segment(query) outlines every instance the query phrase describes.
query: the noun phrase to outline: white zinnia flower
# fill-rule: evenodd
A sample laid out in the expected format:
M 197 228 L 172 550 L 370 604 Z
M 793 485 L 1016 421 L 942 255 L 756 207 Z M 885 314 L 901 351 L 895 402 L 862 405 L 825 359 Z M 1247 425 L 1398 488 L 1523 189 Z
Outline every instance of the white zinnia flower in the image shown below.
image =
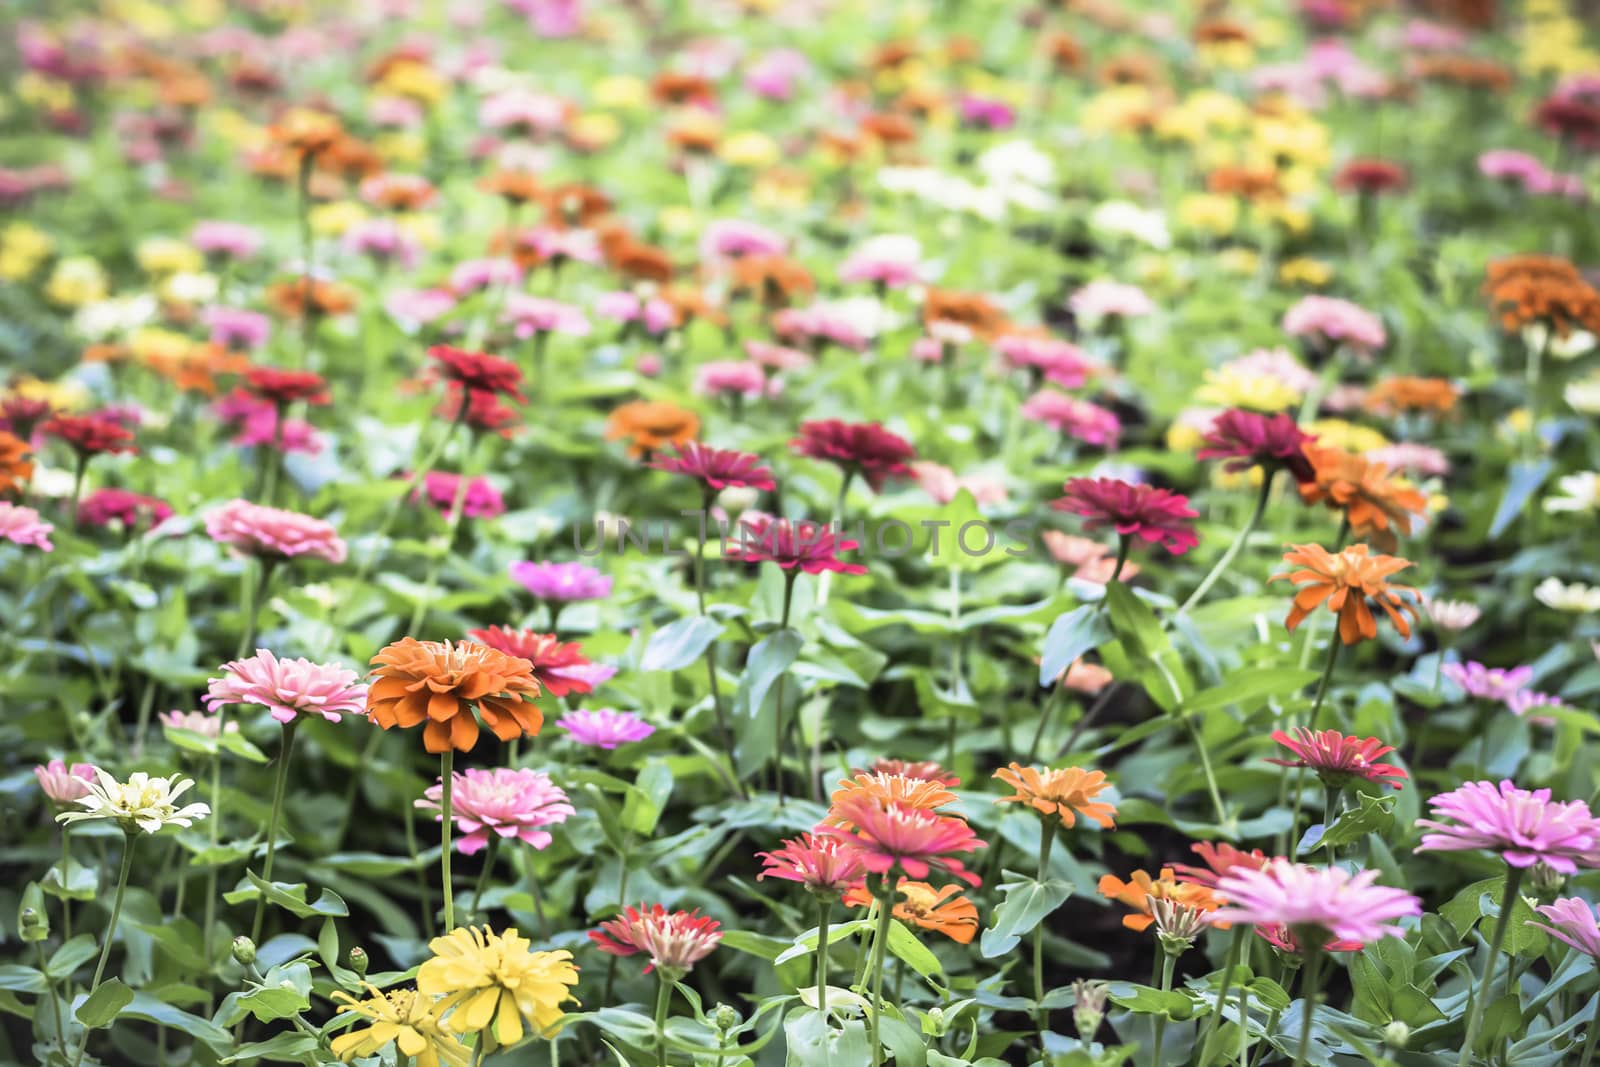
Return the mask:
M 1099 237 L 1129 237 L 1158 250 L 1171 248 L 1172 238 L 1163 213 L 1158 210 L 1146 210 L 1129 201 L 1115 200 L 1100 203 L 1089 216 L 1089 227 Z
M 153 835 L 169 824 L 189 828 L 194 821 L 211 815 L 209 805 L 194 802 L 180 808 L 175 803 L 177 798 L 195 783 L 181 776 L 153 777 L 144 772 L 134 772 L 126 783 L 121 783 L 102 769 L 96 768 L 96 781 L 89 784 L 89 794 L 75 801 L 87 810 L 64 812 L 56 817 L 64 824 L 93 819 L 116 819 L 127 830 L 137 827 Z
M 1600 472 L 1584 471 L 1561 477 L 1558 481 L 1560 493 L 1565 495 L 1549 497 L 1544 504 L 1545 510 L 1550 513 L 1565 512 L 1588 512 L 1600 509 Z
M 1481 617 L 1481 610 L 1474 605 L 1464 601 L 1437 599 L 1430 596 L 1423 599 L 1423 607 L 1430 619 L 1438 629 L 1449 631 L 1460 631 L 1469 628 Z
M 1569 383 L 1564 390 L 1564 397 L 1568 405 L 1578 412 L 1584 414 L 1600 414 L 1600 375 L 1593 375 Z
M 1534 596 L 1542 603 L 1555 610 L 1577 614 L 1592 613 L 1600 610 L 1600 587 L 1594 587 L 1581 583 L 1564 583 L 1554 577 L 1548 577 L 1534 589 Z

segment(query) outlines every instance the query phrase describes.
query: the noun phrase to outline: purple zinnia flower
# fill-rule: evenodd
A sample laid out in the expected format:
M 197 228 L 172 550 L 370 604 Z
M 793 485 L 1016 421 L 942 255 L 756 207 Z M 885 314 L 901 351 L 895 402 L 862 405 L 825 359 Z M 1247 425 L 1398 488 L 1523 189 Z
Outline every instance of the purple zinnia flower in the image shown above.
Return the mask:
M 557 721 L 557 727 L 566 731 L 575 742 L 611 750 L 624 743 L 643 740 L 655 732 L 655 728 L 635 715 L 607 708 L 595 710 L 584 710 L 567 714 Z

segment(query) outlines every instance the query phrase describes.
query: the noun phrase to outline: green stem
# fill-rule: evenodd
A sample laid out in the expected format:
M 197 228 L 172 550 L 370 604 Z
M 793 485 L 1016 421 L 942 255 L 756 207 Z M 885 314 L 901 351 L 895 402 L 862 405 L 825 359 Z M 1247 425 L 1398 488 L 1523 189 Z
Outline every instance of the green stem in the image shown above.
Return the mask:
M 1176 616 L 1182 616 L 1199 603 L 1211 588 L 1226 572 L 1262 520 L 1268 504 L 1274 478 L 1276 471 L 1269 471 L 1264 474 L 1260 491 L 1253 511 L 1246 523 L 1211 570 L 1185 602 L 1177 609 Z
M 312 300 L 314 276 L 314 241 L 309 212 L 310 185 L 315 159 L 310 152 L 303 154 L 300 160 L 297 178 L 297 220 L 303 263 L 302 283 L 301 366 L 311 367 L 312 338 L 315 318 Z
M 55 1029 L 55 1043 L 64 1055 L 66 1051 L 66 1044 L 61 1007 L 54 982 L 49 975 L 42 941 L 35 941 L 35 948 L 39 970 L 43 976 L 47 989 L 47 995 L 53 1010 Z M 64 937 L 63 943 L 71 938 Z
M 1132 540 L 1126 536 L 1120 536 L 1119 547 L 1115 565 L 1108 584 L 1118 581 L 1126 563 L 1132 547 Z M 1100 604 L 1104 605 L 1106 601 L 1102 600 Z
M 821 897 L 818 904 L 818 940 L 816 977 L 817 1011 L 826 1015 L 827 1007 L 828 951 L 829 947 L 829 923 L 832 905 L 831 898 Z
M 1553 324 L 1547 323 L 1541 343 L 1529 349 L 1525 369 L 1528 415 L 1528 432 L 1524 440 L 1523 455 L 1526 462 L 1531 463 L 1537 459 L 1540 439 L 1538 426 L 1540 402 L 1539 394 L 1543 361 L 1554 333 Z
M 1199 729 L 1190 717 L 1185 716 L 1183 720 L 1198 753 L 1216 818 L 1218 827 L 1224 827 L 1228 820 L 1208 751 Z
M 72 862 L 71 857 L 69 827 L 61 825 L 61 842 L 62 850 L 61 863 L 62 885 L 70 885 L 70 870 Z M 69 898 L 62 897 L 62 937 L 63 943 L 71 940 L 71 903 Z
M 480 902 L 490 877 L 497 855 L 500 840 L 499 835 L 491 832 L 480 873 L 475 883 L 470 913 L 475 921 L 487 921 L 480 909 Z
M 102 942 L 101 950 L 88 993 L 91 998 L 100 985 L 109 956 L 112 942 L 118 923 L 132 863 L 135 841 L 134 830 L 125 830 L 123 855 L 109 919 Z M 90 1030 L 86 1027 L 74 1059 L 74 1067 L 81 1065 L 88 1041 Z
M 1163 1050 L 1167 1018 L 1164 1012 L 1155 1019 L 1152 1063 L 1153 1067 L 1161 1067 L 1163 1060 Z M 1163 992 L 1170 991 L 1176 961 L 1176 957 L 1163 947 L 1161 951 L 1161 982 L 1160 987 Z
M 1214 1012 L 1207 1020 L 1200 1042 L 1200 1055 L 1198 1061 L 1202 1065 L 1209 1062 L 1208 1058 L 1212 1043 L 1219 1029 L 1223 1010 L 1239 964 L 1246 936 L 1251 927 L 1245 924 L 1235 924 L 1232 930 L 1229 946 L 1225 960 Z M 1241 1027 L 1245 1026 L 1245 1017 L 1241 1006 Z
M 1325 665 L 1308 718 L 1308 726 L 1314 731 L 1317 727 L 1317 717 L 1329 689 L 1331 680 L 1342 646 L 1342 642 L 1336 630 L 1330 637 L 1329 651 Z
M 444 926 L 445 933 L 455 930 L 451 869 L 452 797 L 453 793 L 453 748 L 448 748 L 441 755 L 441 867 Z
M 447 530 L 443 551 L 431 561 L 426 575 L 424 592 L 415 605 L 406 632 L 409 636 L 417 634 L 426 618 L 428 609 L 434 599 L 439 574 L 451 551 L 463 517 L 464 504 L 470 480 L 467 462 L 463 462 L 457 476 L 457 484 L 447 522 Z M 471 451 L 470 446 L 464 459 L 470 459 Z
M 869 1039 L 873 1067 L 880 1067 L 883 1061 L 883 1050 L 880 1038 L 880 1022 L 884 1004 L 882 995 L 885 955 L 892 915 L 893 899 L 896 889 L 896 870 L 892 868 L 884 877 L 884 888 L 879 900 L 879 914 L 872 951 L 873 990 L 871 1022 Z
M 88 463 L 88 454 L 80 454 L 77 456 L 71 495 L 68 506 L 67 518 L 71 529 L 75 532 L 80 528 L 79 503 Z
M 1579 1067 L 1590 1067 L 1594 1057 L 1597 1045 L 1597 1037 L 1600 1037 L 1600 998 L 1596 998 L 1596 1005 L 1589 1024 Z
M 1031 744 L 1028 751 L 1028 760 L 1030 764 L 1036 761 L 1038 752 L 1048 725 L 1053 718 L 1056 710 L 1062 700 L 1066 687 L 1058 680 L 1053 683 L 1053 687 L 1047 695 L 1040 712 Z
M 1466 1033 L 1458 1061 L 1458 1067 L 1465 1067 L 1470 1061 L 1474 1044 L 1481 1026 L 1486 1003 L 1488 999 L 1496 965 L 1505 937 L 1511 913 L 1518 899 L 1517 893 L 1525 870 L 1508 865 L 1504 889 L 1500 903 L 1500 911 L 1490 941 L 1487 955 L 1478 981 L 1472 994 Z
M 530 895 L 532 899 L 540 929 L 541 938 L 547 940 L 550 934 L 549 925 L 543 903 L 539 880 L 535 867 L 536 853 L 531 845 L 526 845 L 525 850 L 525 856 Z
M 1043 1006 L 1045 989 L 1044 982 L 1043 939 L 1045 922 L 1043 917 L 1033 928 L 1032 936 L 1035 1021 L 1042 1048 L 1049 1021 L 1049 1010 Z M 1055 835 L 1056 821 L 1053 815 L 1041 816 L 1041 830 L 1037 876 L 1041 884 L 1049 880 L 1049 859 Z
M 658 1067 L 666 1067 L 667 1063 L 666 1025 L 669 1011 L 672 987 L 672 983 L 663 970 L 660 976 L 655 1012 L 654 1023 Z
M 415 810 L 413 805 L 405 805 L 403 824 L 408 854 L 413 863 L 425 939 L 431 941 L 435 932 L 434 926 L 435 920 L 426 873 L 418 862 L 420 853 L 415 830 Z
M 1248 983 L 1241 983 L 1239 990 L 1240 1039 L 1239 1052 L 1239 1067 L 1246 1067 L 1249 1045 L 1249 1000 L 1250 988 Z M 1206 1063 L 1203 1054 L 1200 1063 Z
M 1324 782 L 1325 806 L 1323 824 L 1323 831 L 1324 839 L 1338 816 L 1342 791 L 1329 786 Z M 1336 848 L 1331 842 L 1327 846 L 1329 867 L 1336 863 Z
M 774 687 L 775 717 L 773 765 L 773 781 L 779 807 L 783 807 L 785 800 L 783 773 L 783 753 L 786 725 L 784 711 L 787 669 L 779 674 Z M 780 623 L 780 632 L 788 628 L 791 613 L 793 588 L 799 572 L 795 569 L 784 573 L 785 581 Z M 800 536 L 797 530 L 795 536 Z
M 289 765 L 299 720 L 299 715 L 282 725 L 282 736 L 272 806 L 267 831 L 267 849 L 263 864 L 262 879 L 270 884 L 277 840 L 277 832 L 281 815 Z M 266 896 L 258 895 L 251 935 L 253 941 L 259 941 L 264 915 Z
M 1305 967 L 1302 985 L 1302 1008 L 1301 1031 L 1294 1063 L 1298 1066 L 1307 1063 L 1316 1003 L 1320 990 L 1321 969 L 1323 952 L 1302 934 L 1301 937 L 1305 946 Z

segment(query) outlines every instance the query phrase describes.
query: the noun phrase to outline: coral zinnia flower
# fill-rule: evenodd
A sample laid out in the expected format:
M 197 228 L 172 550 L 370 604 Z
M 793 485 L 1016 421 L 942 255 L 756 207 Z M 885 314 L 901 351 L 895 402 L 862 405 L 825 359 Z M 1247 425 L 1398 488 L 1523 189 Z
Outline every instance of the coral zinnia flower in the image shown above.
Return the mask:
M 1187 497 L 1170 491 L 1110 478 L 1074 478 L 1065 483 L 1063 496 L 1050 504 L 1053 509 L 1086 517 L 1084 529 L 1090 532 L 1110 525 L 1121 537 L 1134 537 L 1152 543 L 1160 543 L 1175 555 L 1181 555 L 1199 543 L 1190 521 L 1199 515 L 1189 507 Z
M 1401 889 L 1372 884 L 1381 873 L 1374 868 L 1354 873 L 1341 867 L 1317 868 L 1277 858 L 1261 869 L 1237 868 L 1219 880 L 1217 890 L 1229 903 L 1209 916 L 1214 926 L 1237 921 L 1287 928 L 1291 931 L 1318 930 L 1326 937 L 1369 943 L 1388 936 L 1403 937 L 1404 931 L 1394 920 L 1422 915 L 1421 900 Z
M 273 143 L 294 154 L 315 156 L 328 151 L 344 136 L 344 130 L 338 118 L 331 114 L 304 107 L 295 107 L 286 112 L 267 132 Z
M 516 838 L 536 849 L 545 849 L 554 839 L 544 827 L 560 824 L 576 812 L 563 789 L 555 785 L 547 774 L 529 769 L 500 767 L 490 770 L 470 769 L 452 774 L 452 823 L 463 833 L 454 846 L 464 855 L 472 855 L 489 845 L 491 833 L 502 839 Z M 415 801 L 415 808 L 442 812 L 442 779 L 425 790 L 424 797 Z
M 959 784 L 960 778 L 942 767 L 938 762 L 930 760 L 914 761 L 880 758 L 873 765 L 870 771 L 855 770 L 852 774 L 857 777 L 870 774 L 891 775 L 934 782 L 953 787 Z
M 469 351 L 445 345 L 435 345 L 428 349 L 428 356 L 439 364 L 442 372 L 447 379 L 472 393 L 510 395 L 520 402 L 525 399 L 520 391 L 521 371 L 514 362 L 489 354 Z
M 1298 485 L 1302 498 L 1307 503 L 1323 502 L 1331 509 L 1344 511 L 1352 533 L 1357 537 L 1369 540 L 1383 550 L 1392 550 L 1397 542 L 1395 530 L 1410 535 L 1418 516 L 1426 511 L 1427 501 L 1423 494 L 1402 481 L 1388 477 L 1388 467 L 1357 454 L 1334 448 L 1307 447 L 1306 453 L 1314 469 L 1314 478 Z
M 603 923 L 588 935 L 600 950 L 623 958 L 645 952 L 651 960 L 645 969 L 645 974 L 658 967 L 679 979 L 716 948 L 722 938 L 719 922 L 694 910 L 669 912 L 660 904 L 648 906 L 641 904 L 639 908 L 629 906 L 616 918 Z
M 342 715 L 362 712 L 365 707 L 368 687 L 357 683 L 357 672 L 336 665 L 315 663 L 304 658 L 279 660 L 270 650 L 258 649 L 255 656 L 223 664 L 221 676 L 210 680 L 205 702 L 209 711 L 228 704 L 253 704 L 266 708 L 276 721 L 287 724 L 300 715 L 320 715 L 329 722 L 339 722 Z
M 1378 159 L 1363 158 L 1350 161 L 1339 171 L 1334 180 L 1335 188 L 1344 191 L 1351 191 L 1366 195 L 1376 195 L 1404 190 L 1408 183 L 1408 176 L 1404 168 L 1389 161 Z
M 0 501 L 0 540 L 7 540 L 19 545 L 35 547 L 50 553 L 54 547 L 49 537 L 55 526 L 44 521 L 35 509 Z
M 578 643 L 562 643 L 557 635 L 526 630 L 515 631 L 498 626 L 468 631 L 466 638 L 529 662 L 542 689 L 557 697 L 563 697 L 570 693 L 589 693 L 593 687 L 582 678 L 564 672 L 587 665 L 591 662 L 584 656 Z
M 1269 581 L 1288 579 L 1298 587 L 1285 625 L 1291 632 L 1323 601 L 1338 618 L 1340 639 L 1347 645 L 1376 637 L 1376 621 L 1367 600 L 1372 599 L 1383 609 L 1402 636 L 1410 637 L 1408 614 L 1415 617 L 1415 609 L 1401 599 L 1400 592 L 1416 592 L 1411 586 L 1389 585 L 1387 577 L 1412 565 L 1409 560 L 1380 554 L 1370 555 L 1367 544 L 1351 545 L 1334 554 L 1315 544 L 1293 545 L 1282 559 L 1305 569 L 1272 575 Z
M 544 720 L 534 703 L 541 690 L 528 662 L 485 645 L 468 642 L 420 642 L 410 636 L 384 647 L 370 662 L 378 665 L 368 696 L 368 716 L 385 730 L 396 726 L 409 728 L 425 722 L 424 745 L 427 752 L 442 753 L 454 748 L 467 752 L 476 744 L 480 731 L 474 708 L 492 732 L 502 741 L 538 734 Z
M 563 1014 L 562 1004 L 575 999 L 570 991 L 579 979 L 569 951 L 531 951 L 529 941 L 512 928 L 496 935 L 488 926 L 481 928 L 458 928 L 428 943 L 435 957 L 423 963 L 416 974 L 419 993 L 443 998 L 437 1006 L 449 1029 L 457 1033 L 480 1033 L 489 1046 L 517 1044 L 524 1036 L 524 1019 L 531 1020 L 540 1036 L 552 1037 Z
M 1299 483 L 1314 478 L 1313 466 L 1305 453 L 1305 446 L 1316 439 L 1300 429 L 1292 416 L 1282 413 L 1270 416 L 1235 408 L 1218 415 L 1203 436 L 1205 446 L 1197 454 L 1198 459 L 1227 458 L 1224 470 L 1237 474 L 1258 465 L 1268 472 L 1283 469 L 1290 471 Z
M 1059 815 L 1062 825 L 1069 828 L 1075 825 L 1075 811 L 1106 829 L 1114 825 L 1115 806 L 1111 804 L 1092 799 L 1109 786 L 1105 776 L 1101 771 L 1088 771 L 1075 767 L 1040 770 L 1015 763 L 995 772 L 994 777 L 1017 791 L 1015 795 L 998 798 L 995 803 L 1024 802 L 1045 816 Z
M 331 998 L 346 1005 L 342 1013 L 371 1021 L 370 1027 L 353 1029 L 332 1039 L 331 1052 L 347 1063 L 354 1058 L 374 1057 L 392 1043 L 401 1055 L 415 1061 L 417 1067 L 468 1067 L 471 1051 L 457 1038 L 442 1029 L 434 999 L 409 988 L 383 991 L 364 981 L 363 986 L 373 995 L 361 1001 L 342 991 L 335 991 Z
M 1564 874 L 1574 874 L 1579 867 L 1600 868 L 1600 822 L 1584 801 L 1552 802 L 1550 789 L 1523 790 L 1506 779 L 1497 784 L 1486 781 L 1469 782 L 1452 791 L 1431 798 L 1428 803 L 1437 819 L 1419 819 L 1416 825 L 1428 831 L 1415 851 L 1447 851 L 1484 849 L 1496 852 L 1511 866 L 1527 869 L 1539 861 Z
M 1248 869 L 1260 869 L 1272 859 L 1259 849 L 1245 852 L 1225 842 L 1196 842 L 1190 849 L 1199 856 L 1206 866 L 1200 867 L 1177 863 L 1170 865 L 1180 881 L 1214 889 L 1219 878 L 1237 867 Z
M 899 803 L 908 807 L 932 810 L 957 801 L 958 797 L 946 787 L 959 784 L 959 777 L 921 777 L 891 770 L 876 770 L 872 772 L 858 772 L 850 778 L 839 781 L 838 787 L 830 796 L 830 803 L 836 806 L 858 795 L 870 796 L 883 803 Z
M 82 460 L 100 454 L 130 453 L 135 451 L 133 444 L 134 434 L 119 421 L 103 413 L 91 413 L 82 415 L 57 414 L 48 419 L 41 428 L 43 433 L 64 440 Z
M 628 453 L 635 458 L 645 456 L 671 445 L 681 446 L 695 439 L 700 429 L 700 421 L 695 413 L 667 402 L 639 400 L 626 403 L 613 410 L 607 420 L 605 436 L 607 440 L 625 439 L 629 441 Z
M 777 850 L 755 854 L 763 861 L 763 869 L 757 876 L 758 880 L 773 877 L 798 883 L 820 897 L 831 897 L 844 891 L 862 878 L 865 872 L 858 853 L 836 837 L 805 833 L 796 838 L 784 840 Z
M 893 917 L 926 930 L 931 930 L 944 934 L 961 945 L 969 944 L 977 934 L 980 927 L 979 913 L 975 904 L 963 895 L 963 887 L 955 883 L 937 888 L 925 882 L 901 879 L 896 888 L 896 898 L 892 908 Z M 853 907 L 869 906 L 874 899 L 862 884 L 851 887 L 844 895 L 843 904 Z
M 915 450 L 910 443 L 876 423 L 851 423 L 836 419 L 807 421 L 801 424 L 798 437 L 789 442 L 797 454 L 833 463 L 848 474 L 860 474 L 875 491 L 880 490 L 889 478 L 909 478 L 913 475 L 907 461 L 915 458 Z
M 866 566 L 844 562 L 836 557 L 839 552 L 859 548 L 859 542 L 837 535 L 832 527 L 804 520 L 779 519 L 759 514 L 741 518 L 739 536 L 733 540 L 723 539 L 722 550 L 724 556 L 750 563 L 771 562 L 786 570 L 798 569 L 810 575 L 831 571 L 858 576 L 867 572 Z
M 648 466 L 656 470 L 689 476 L 700 480 L 709 491 L 733 487 L 773 490 L 775 486 L 771 470 L 763 465 L 760 457 L 750 453 L 714 448 L 691 441 L 678 445 L 677 456 L 658 455 Z
M 1396 750 L 1374 737 L 1362 738 L 1344 735 L 1338 730 L 1315 731 L 1300 726 L 1290 734 L 1278 729 L 1271 734 L 1271 739 L 1287 748 L 1298 757 L 1295 761 L 1268 757 L 1267 762 L 1287 767 L 1308 768 L 1314 770 L 1323 781 L 1336 789 L 1355 778 L 1402 788 L 1401 782 L 1410 776 L 1397 766 L 1376 762 L 1385 755 Z
M 1153 879 L 1143 870 L 1134 870 L 1126 883 L 1112 874 L 1103 875 L 1098 884 L 1098 890 L 1101 895 L 1121 903 L 1133 909 L 1133 913 L 1124 916 L 1122 922 L 1126 928 L 1136 931 L 1145 931 L 1154 921 L 1150 905 L 1152 899 L 1169 901 L 1175 904 L 1205 912 L 1216 910 L 1220 902 L 1211 890 L 1202 885 L 1176 881 L 1172 867 L 1161 868 L 1158 878 Z
M 955 855 L 986 847 L 964 819 L 896 802 L 886 802 L 874 796 L 858 792 L 832 803 L 828 825 L 819 826 L 816 832 L 836 837 L 858 853 L 866 870 L 884 875 L 896 868 L 913 878 L 923 879 L 935 868 L 976 886 L 981 880 L 977 874 L 968 871 Z
M 22 484 L 32 477 L 34 465 L 30 459 L 31 449 L 25 441 L 9 432 L 0 429 L 0 496 L 18 490 Z

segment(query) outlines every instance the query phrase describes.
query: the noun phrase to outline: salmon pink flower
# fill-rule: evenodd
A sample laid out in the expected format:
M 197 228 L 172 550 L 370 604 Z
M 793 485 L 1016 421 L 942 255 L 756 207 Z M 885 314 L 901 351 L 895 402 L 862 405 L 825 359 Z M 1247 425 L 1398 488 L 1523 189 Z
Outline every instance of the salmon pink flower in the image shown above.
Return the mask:
M 1191 522 L 1199 514 L 1190 508 L 1187 497 L 1166 490 L 1109 478 L 1074 478 L 1065 483 L 1063 496 L 1050 504 L 1053 509 L 1085 517 L 1084 529 L 1091 532 L 1109 526 L 1121 537 L 1163 544 L 1173 555 L 1181 555 L 1199 543 Z
M 1395 920 L 1419 917 L 1422 913 L 1421 900 L 1401 889 L 1375 885 L 1379 872 L 1375 868 L 1353 873 L 1342 867 L 1317 868 L 1276 858 L 1260 869 L 1237 867 L 1219 879 L 1215 891 L 1228 902 L 1208 917 L 1213 924 L 1244 922 L 1270 927 L 1285 927 L 1298 939 L 1311 932 L 1324 941 L 1338 939 L 1369 943 L 1388 936 L 1403 937 L 1404 931 Z
M 67 804 L 88 795 L 91 791 L 90 785 L 96 781 L 97 768 L 91 763 L 75 763 L 68 767 L 62 759 L 51 759 L 47 764 L 34 766 L 34 772 L 44 795 L 56 804 Z
M 1363 739 L 1344 735 L 1338 730 L 1314 731 L 1304 727 L 1296 727 L 1292 735 L 1281 730 L 1273 731 L 1271 739 L 1293 752 L 1297 758 L 1293 760 L 1270 758 L 1266 761 L 1280 766 L 1311 769 L 1332 788 L 1338 789 L 1357 778 L 1370 782 L 1388 784 L 1399 790 L 1409 774 L 1398 767 L 1376 761 L 1395 749 L 1372 737 Z
M 886 802 L 866 791 L 855 791 L 833 801 L 830 818 L 846 825 L 821 825 L 816 832 L 837 838 L 858 855 L 865 870 L 884 875 L 897 868 L 912 879 L 926 879 L 931 870 L 941 870 L 974 886 L 981 883 L 978 875 L 969 871 L 956 856 L 986 847 L 963 818 L 893 801 Z
M 577 743 L 609 750 L 615 749 L 621 744 L 643 740 L 655 733 L 655 728 L 636 715 L 607 708 L 595 710 L 583 710 L 567 714 L 557 721 L 556 726 L 564 731 Z
M 319 715 L 331 722 L 339 722 L 342 715 L 364 712 L 368 687 L 357 682 L 357 673 L 334 664 L 319 664 L 303 658 L 279 660 L 270 650 L 258 650 L 255 656 L 223 664 L 221 676 L 210 680 L 205 700 L 208 710 L 215 712 L 221 706 L 233 704 L 253 704 L 266 708 L 277 722 L 289 723 L 299 715 Z
M 564 791 L 553 783 L 548 774 L 524 768 L 497 768 L 491 770 L 471 769 L 452 775 L 452 822 L 463 834 L 455 843 L 456 851 L 471 856 L 488 846 L 492 835 L 501 839 L 517 839 L 537 849 L 545 849 L 554 839 L 545 827 L 561 824 L 576 811 Z M 437 819 L 442 821 L 442 780 L 429 787 L 415 805 L 419 809 L 441 812 Z
M 590 932 L 589 937 L 601 951 L 621 957 L 644 953 L 650 958 L 644 973 L 659 968 L 674 978 L 681 978 L 699 961 L 715 950 L 722 938 L 719 922 L 708 916 L 701 916 L 697 910 L 668 912 L 659 904 L 648 906 L 641 904 L 638 908 L 628 907 L 617 918 L 600 924 L 600 929 Z
M 954 787 L 960 783 L 959 777 L 951 773 L 934 760 L 908 761 L 895 759 L 879 758 L 873 765 L 870 771 L 857 770 L 852 773 L 857 776 L 870 776 L 883 775 L 937 783 L 943 786 Z
M 54 528 L 53 524 L 43 521 L 38 512 L 33 508 L 0 501 L 0 538 L 27 547 L 35 547 L 45 552 L 52 552 L 54 547 L 49 537 Z
M 1190 849 L 1203 860 L 1204 867 L 1173 863 L 1171 867 L 1179 881 L 1215 889 L 1218 879 L 1236 868 L 1251 869 L 1261 869 L 1272 859 L 1259 849 L 1245 852 L 1226 842 L 1196 842 Z
M 775 851 L 757 853 L 757 857 L 763 860 L 763 869 L 757 876 L 758 880 L 772 877 L 799 883 L 818 897 L 831 897 L 840 894 L 864 877 L 865 870 L 859 853 L 837 837 L 807 833 L 785 841 Z
M 467 632 L 467 638 L 529 662 L 542 688 L 553 696 L 563 697 L 570 693 L 589 693 L 592 686 L 581 677 L 570 673 L 574 669 L 591 665 L 577 643 L 562 643 L 555 633 L 540 633 L 530 630 L 512 630 L 498 626 L 485 629 L 475 629 Z
M 1416 851 L 1452 851 L 1481 849 L 1496 852 L 1511 866 L 1524 869 L 1540 862 L 1563 874 L 1575 874 L 1579 867 L 1600 868 L 1600 823 L 1584 801 L 1553 802 L 1550 789 L 1527 790 L 1516 787 L 1509 779 L 1497 784 L 1486 781 L 1473 781 L 1428 800 L 1434 819 L 1419 819 L 1416 824 L 1427 831 Z
M 915 451 L 910 443 L 876 423 L 852 423 L 831 419 L 801 423 L 799 436 L 790 443 L 797 454 L 835 464 L 848 475 L 860 474 L 876 492 L 891 478 L 910 478 L 912 473 L 907 463 L 915 457 Z

